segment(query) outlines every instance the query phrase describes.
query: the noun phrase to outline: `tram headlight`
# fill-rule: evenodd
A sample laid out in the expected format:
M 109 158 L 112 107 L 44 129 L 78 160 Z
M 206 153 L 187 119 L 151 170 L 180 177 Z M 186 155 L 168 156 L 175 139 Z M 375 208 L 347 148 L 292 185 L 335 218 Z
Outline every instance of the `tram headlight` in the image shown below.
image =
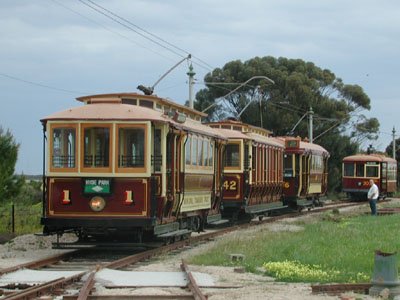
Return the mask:
M 359 182 L 356 184 L 360 187 L 363 185 L 361 184 L 363 183 Z
M 91 209 L 96 212 L 102 211 L 104 208 L 106 204 L 105 200 L 102 197 L 96 196 L 91 199 L 89 204 Z

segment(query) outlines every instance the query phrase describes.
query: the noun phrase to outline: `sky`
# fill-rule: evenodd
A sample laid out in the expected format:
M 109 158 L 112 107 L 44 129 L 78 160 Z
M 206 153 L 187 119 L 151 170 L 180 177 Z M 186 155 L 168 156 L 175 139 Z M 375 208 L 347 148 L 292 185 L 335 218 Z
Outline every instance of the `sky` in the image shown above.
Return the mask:
M 226 0 L 171 1 L 145 0 L 0 0 L 0 126 L 5 130 L 9 129 L 20 146 L 16 172 L 27 174 L 41 174 L 43 135 L 40 119 L 60 110 L 81 105 L 74 98 L 94 94 L 128 92 L 140 92 L 135 88 L 140 84 L 150 87 L 166 72 L 189 53 L 193 56 L 192 62 L 196 76 L 195 93 L 204 87 L 202 81 L 207 73 L 234 60 L 246 61 L 257 56 L 285 57 L 313 62 L 318 67 L 330 70 L 346 84 L 359 84 L 371 99 L 371 111 L 363 111 L 367 117 L 377 117 L 381 125 L 379 139 L 373 143 L 374 148 L 383 151 L 392 139 L 392 129 L 396 128 L 396 138 L 400 137 L 400 102 L 398 89 L 400 80 L 400 1 L 352 0 L 248 0 L 244 1 Z M 164 78 L 155 88 L 155 94 L 183 105 L 188 98 L 188 62 L 184 61 Z

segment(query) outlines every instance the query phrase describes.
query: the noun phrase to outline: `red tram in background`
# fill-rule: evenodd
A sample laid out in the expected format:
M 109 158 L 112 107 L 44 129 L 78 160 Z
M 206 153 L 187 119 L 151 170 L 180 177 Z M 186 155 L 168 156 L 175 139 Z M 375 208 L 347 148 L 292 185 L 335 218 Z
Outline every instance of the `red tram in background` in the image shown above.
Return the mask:
M 328 176 L 328 164 L 329 152 L 319 145 L 305 141 L 301 141 L 300 137 L 280 137 L 279 140 L 285 148 L 284 157 L 284 176 L 283 203 L 295 209 L 300 210 L 305 207 L 321 206 L 322 204 L 320 197 L 325 195 L 327 190 Z
M 166 241 L 186 237 L 193 231 L 200 231 L 208 223 L 218 222 L 221 218 L 219 208 L 221 201 L 222 151 L 223 143 L 226 139 L 213 129 L 201 123 L 201 119 L 205 114 L 192 109 L 155 96 L 142 95 L 133 93 L 95 95 L 77 98 L 83 105 L 55 113 L 41 120 L 45 136 L 46 170 L 45 195 L 43 203 L 43 215 L 41 222 L 44 227 L 43 234 L 61 234 L 65 232 L 75 232 L 81 241 L 122 239 L 132 241 L 142 241 L 145 236 L 157 237 Z
M 283 160 L 284 146 L 280 144 L 276 138 L 269 137 L 271 132 L 265 129 L 253 126 L 236 121 L 228 120 L 206 124 L 217 132 L 228 139 L 225 149 L 224 165 L 223 194 L 222 210 L 223 214 L 231 219 L 236 220 L 240 214 L 245 215 L 249 218 L 257 216 L 260 218 L 267 215 L 274 210 L 283 208 L 282 198 L 283 184 Z
M 342 186 L 343 192 L 347 193 L 347 194 L 351 200 L 356 200 L 367 201 L 367 194 L 370 187 L 369 179 L 373 179 L 375 183 L 378 187 L 380 192 L 380 198 L 384 198 L 391 195 L 396 192 L 397 186 L 397 162 L 395 159 L 379 154 L 358 154 L 356 155 L 348 156 L 343 159 L 342 180 Z

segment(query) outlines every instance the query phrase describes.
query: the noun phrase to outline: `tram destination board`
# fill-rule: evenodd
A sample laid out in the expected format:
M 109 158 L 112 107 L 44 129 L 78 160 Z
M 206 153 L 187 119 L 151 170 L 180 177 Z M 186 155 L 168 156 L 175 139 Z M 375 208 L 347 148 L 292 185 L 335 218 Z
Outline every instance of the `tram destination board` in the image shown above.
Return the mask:
M 111 194 L 112 190 L 112 180 L 109 178 L 83 178 L 83 194 L 89 195 L 98 194 L 102 194 L 106 195 Z

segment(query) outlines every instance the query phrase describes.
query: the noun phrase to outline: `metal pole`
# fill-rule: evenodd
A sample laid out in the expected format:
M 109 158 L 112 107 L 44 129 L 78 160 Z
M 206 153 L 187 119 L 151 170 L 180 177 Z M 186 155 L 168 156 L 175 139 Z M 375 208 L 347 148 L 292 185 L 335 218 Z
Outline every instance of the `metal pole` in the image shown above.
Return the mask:
M 313 113 L 312 108 L 310 105 L 309 116 L 309 135 L 310 143 L 313 143 Z
M 189 67 L 189 72 L 187 74 L 189 77 L 189 106 L 190 108 L 194 108 L 194 102 L 193 104 L 194 98 L 193 93 L 194 75 L 197 74 L 193 71 L 193 67 L 191 63 Z
M 45 214 L 46 196 L 46 123 L 43 123 L 43 151 L 43 159 L 42 182 L 42 215 L 44 218 Z
M 392 143 L 393 147 L 393 159 L 396 159 L 396 149 L 395 134 L 395 127 L 393 127 L 393 132 L 392 130 L 393 136 L 393 145 Z

